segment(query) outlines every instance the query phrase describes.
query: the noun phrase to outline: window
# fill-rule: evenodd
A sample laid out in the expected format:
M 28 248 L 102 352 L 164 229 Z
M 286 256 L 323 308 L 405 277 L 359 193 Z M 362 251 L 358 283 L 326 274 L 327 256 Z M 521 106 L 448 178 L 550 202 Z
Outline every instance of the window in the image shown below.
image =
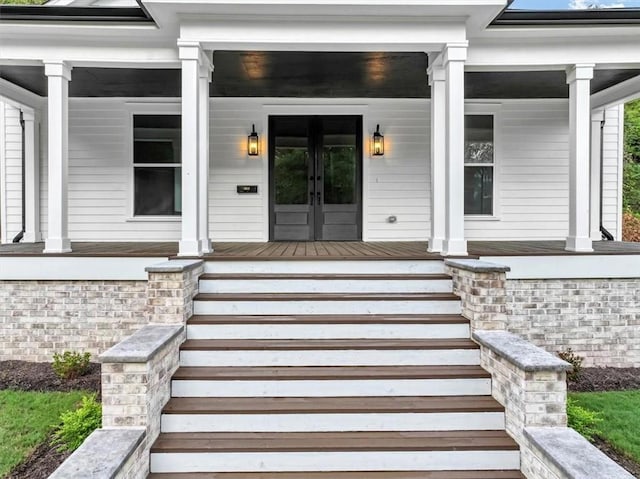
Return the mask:
M 134 174 L 134 216 L 181 216 L 181 115 L 133 115 L 134 136 L 133 160 Z
M 464 211 L 466 215 L 493 215 L 494 183 L 495 156 L 494 145 L 494 115 L 486 115 L 474 114 L 465 116 L 465 160 L 464 175 Z

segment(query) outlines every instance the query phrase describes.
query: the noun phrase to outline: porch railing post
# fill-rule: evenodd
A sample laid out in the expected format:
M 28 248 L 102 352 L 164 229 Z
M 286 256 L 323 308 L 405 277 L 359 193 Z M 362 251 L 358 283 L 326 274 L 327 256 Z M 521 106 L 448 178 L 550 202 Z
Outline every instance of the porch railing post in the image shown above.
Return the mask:
M 578 64 L 570 66 L 567 70 L 567 82 L 569 86 L 569 123 L 570 127 L 569 144 L 569 234 L 566 241 L 566 250 L 587 252 L 593 251 L 590 233 L 590 158 L 591 133 L 590 81 L 593 77 L 594 64 Z
M 179 243 L 179 256 L 202 256 L 202 251 L 199 230 L 199 162 L 199 143 L 200 131 L 199 127 L 200 119 L 199 111 L 200 107 L 200 100 L 199 75 L 202 52 L 199 43 L 188 43 L 178 42 L 180 58 L 182 66 L 182 147 L 182 218 L 181 239 Z
M 445 180 L 445 234 L 442 255 L 467 255 L 467 244 L 464 238 L 464 66 L 467 54 L 468 42 L 453 44 L 448 44 L 442 52 L 445 75 L 446 145 Z
M 209 130 L 210 101 L 209 92 L 209 86 L 213 69 L 213 65 L 210 60 L 210 54 L 203 54 L 203 60 L 199 72 L 199 84 L 200 94 L 199 128 L 200 132 L 199 137 L 199 224 L 200 246 L 202 253 L 210 253 L 214 251 L 209 237 L 209 210 L 208 206 L 209 196 L 210 141 Z
M 48 79 L 48 231 L 45 243 L 44 253 L 63 253 L 72 251 L 68 233 L 68 91 L 72 67 L 64 61 L 47 62 L 45 64 L 45 74 Z
M 430 182 L 431 188 L 430 217 L 430 234 L 428 242 L 428 252 L 442 252 L 445 233 L 445 221 L 446 187 L 445 180 L 446 158 L 446 131 L 445 127 L 446 121 L 445 96 L 445 73 L 442 63 L 442 57 L 437 57 L 428 69 L 428 77 L 431 90 L 431 103 L 430 110 L 431 120 L 430 125 L 431 137 L 430 142 L 431 150 L 430 167 L 431 175 Z

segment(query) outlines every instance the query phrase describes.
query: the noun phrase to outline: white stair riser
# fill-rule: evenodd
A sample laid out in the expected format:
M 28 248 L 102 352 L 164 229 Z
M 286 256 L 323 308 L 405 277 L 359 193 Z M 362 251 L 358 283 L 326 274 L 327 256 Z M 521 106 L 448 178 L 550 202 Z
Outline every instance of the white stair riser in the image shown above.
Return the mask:
M 267 351 L 251 350 L 229 351 L 180 351 L 180 364 L 187 367 L 208 366 L 214 365 L 219 367 L 232 366 L 381 366 L 427 366 L 431 365 L 438 366 L 479 365 L 480 361 L 479 349 L 423 350 L 397 350 L 277 350 Z
M 187 339 L 443 339 L 470 338 L 469 324 L 382 324 L 351 324 L 231 324 L 209 325 L 187 325 Z
M 399 471 L 434 470 L 487 470 L 520 469 L 520 456 L 518 451 L 481 451 L 399 451 L 295 452 L 197 453 L 151 453 L 151 472 L 258 472 L 350 471 Z
M 194 314 L 199 315 L 301 315 L 324 314 L 460 314 L 461 310 L 460 302 L 456 300 L 407 301 L 397 300 L 367 300 L 353 301 L 349 300 L 331 301 L 316 301 L 312 300 L 298 301 L 279 301 L 194 301 Z
M 445 272 L 444 260 L 422 260 L 418 261 L 402 260 L 363 260 L 351 261 L 347 260 L 307 261 L 302 260 L 286 261 L 275 260 L 277 261 L 209 261 L 205 262 L 204 273 L 221 274 L 229 273 L 234 274 L 383 274 L 387 275 L 394 274 L 441 274 Z
M 462 379 L 382 379 L 291 380 L 172 380 L 172 397 L 318 397 L 423 396 L 491 395 L 491 380 L 487 378 L 464 378 Z
M 499 430 L 505 428 L 504 413 L 498 412 L 475 412 L 471 413 L 391 413 L 281 414 L 162 414 L 161 432 L 342 432 L 365 431 L 438 431 L 473 430 Z
M 296 279 L 268 280 L 257 279 L 247 280 L 218 279 L 216 280 L 199 280 L 199 291 L 203 293 L 309 293 L 313 292 L 324 293 L 378 293 L 401 292 L 452 292 L 452 281 L 444 279 L 440 280 L 311 280 Z

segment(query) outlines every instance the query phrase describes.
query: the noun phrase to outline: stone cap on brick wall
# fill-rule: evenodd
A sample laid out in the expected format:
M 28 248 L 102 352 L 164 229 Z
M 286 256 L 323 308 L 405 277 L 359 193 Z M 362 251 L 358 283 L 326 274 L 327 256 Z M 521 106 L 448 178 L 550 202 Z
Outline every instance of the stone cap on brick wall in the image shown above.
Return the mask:
M 145 271 L 149 273 L 178 273 L 190 271 L 200 266 L 204 263 L 201 259 L 177 259 L 163 262 L 152 265 L 145 268 Z
M 146 325 L 135 333 L 98 356 L 101 363 L 127 363 L 132 362 L 139 363 L 143 363 L 148 361 L 160 351 L 163 347 L 177 336 L 182 333 L 184 329 L 184 325 Z
M 558 372 L 571 370 L 572 366 L 568 363 L 514 334 L 504 331 L 488 331 L 476 330 L 472 336 L 475 341 L 527 372 L 538 371 L 554 371 Z
M 524 435 L 559 469 L 570 479 L 604 478 L 609 479 L 633 479 L 633 476 L 595 447 L 573 429 L 564 427 L 533 427 L 524 429 Z
M 445 259 L 445 265 L 455 268 L 478 273 L 508 272 L 512 269 L 508 266 L 474 259 Z
M 61 465 L 48 479 L 109 479 L 114 478 L 145 437 L 145 429 L 131 428 L 118 428 L 116 429 L 99 429 L 93 432 L 75 452 L 65 460 Z

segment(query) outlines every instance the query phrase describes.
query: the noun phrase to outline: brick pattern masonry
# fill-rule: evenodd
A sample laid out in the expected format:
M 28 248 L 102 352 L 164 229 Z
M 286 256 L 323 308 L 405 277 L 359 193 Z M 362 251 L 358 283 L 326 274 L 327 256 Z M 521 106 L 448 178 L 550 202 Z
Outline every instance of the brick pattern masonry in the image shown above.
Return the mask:
M 22 360 L 42 362 L 51 361 L 53 353 L 65 350 L 88 351 L 95 357 L 119 341 L 130 335 L 147 322 L 147 281 L 0 281 L 0 360 Z
M 599 280 L 507 280 L 506 285 L 506 307 L 508 319 L 507 330 L 516 334 L 553 353 L 570 347 L 576 353 L 585 358 L 584 366 L 640 367 L 640 279 L 603 279 Z

